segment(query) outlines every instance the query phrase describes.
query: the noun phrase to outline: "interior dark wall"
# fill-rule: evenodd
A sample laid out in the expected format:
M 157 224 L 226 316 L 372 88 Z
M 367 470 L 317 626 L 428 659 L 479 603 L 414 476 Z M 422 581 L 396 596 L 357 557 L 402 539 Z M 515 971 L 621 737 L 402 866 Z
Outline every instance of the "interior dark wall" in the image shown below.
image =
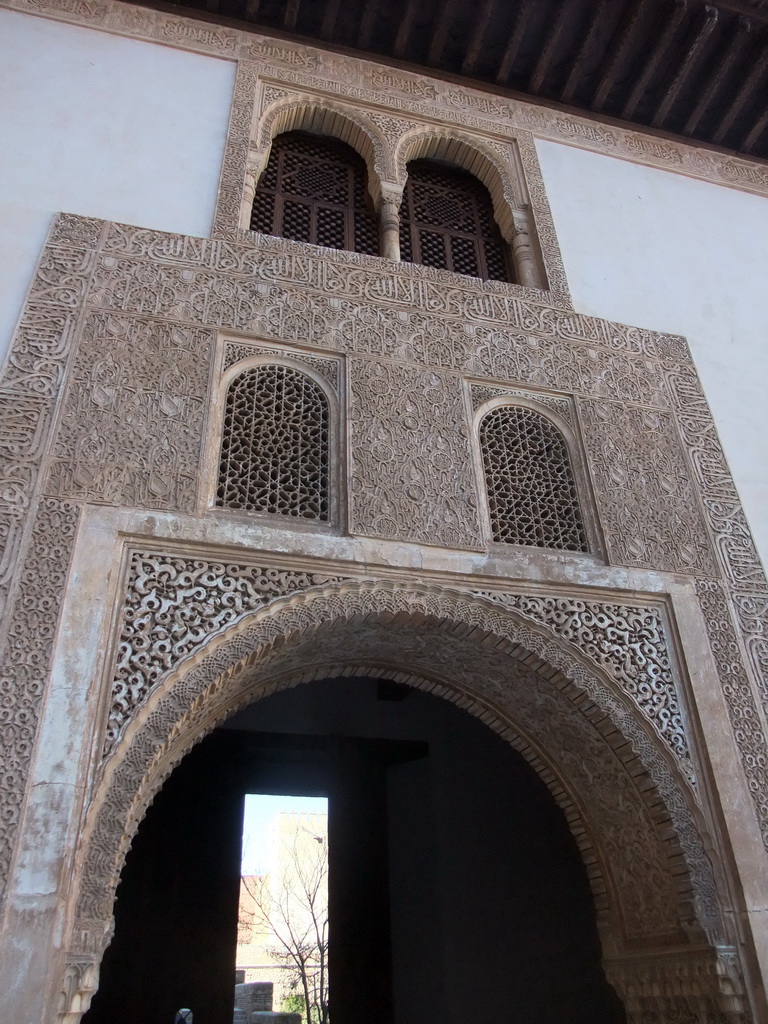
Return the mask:
M 119 889 L 116 936 L 103 964 L 103 986 L 83 1024 L 170 1024 L 166 1004 L 156 1013 L 130 1016 L 122 1002 L 139 986 L 169 987 L 168 1008 L 194 1004 L 182 998 L 184 963 L 195 963 L 196 983 L 212 992 L 199 996 L 195 1024 L 229 1024 L 234 963 L 236 927 L 240 808 L 244 791 L 327 793 L 330 801 L 331 905 L 331 995 L 334 1024 L 424 1024 L 424 1020 L 463 1024 L 469 1019 L 491 1024 L 621 1024 L 625 1019 L 622 1007 L 602 975 L 591 894 L 581 859 L 561 813 L 548 791 L 522 758 L 483 724 L 447 702 L 412 689 L 393 693 L 374 681 L 349 679 L 314 683 L 276 694 L 251 706 L 199 745 L 170 778 L 141 827 Z
M 387 774 L 390 893 L 395 1024 L 423 1024 L 424 1020 L 440 1020 L 448 1024 L 465 1024 L 467 1017 L 489 1024 L 506 1024 L 519 1018 L 529 1024 L 619 1024 L 625 1020 L 623 1007 L 603 977 L 591 892 L 579 853 L 561 812 L 543 783 L 518 753 L 480 721 L 446 701 L 411 689 L 404 700 L 378 699 L 384 695 L 374 681 L 351 679 L 314 683 L 276 694 L 238 714 L 229 724 L 231 728 L 369 736 L 429 743 L 429 758 L 391 765 Z
M 99 988 L 82 1024 L 173 1024 L 176 1011 L 183 1007 L 193 1008 L 198 1024 L 231 1024 L 234 1004 L 234 978 L 242 821 L 242 796 L 232 777 L 226 746 L 205 743 L 194 749 L 173 773 L 146 814 L 126 860 L 115 904 L 115 936 L 102 961 Z

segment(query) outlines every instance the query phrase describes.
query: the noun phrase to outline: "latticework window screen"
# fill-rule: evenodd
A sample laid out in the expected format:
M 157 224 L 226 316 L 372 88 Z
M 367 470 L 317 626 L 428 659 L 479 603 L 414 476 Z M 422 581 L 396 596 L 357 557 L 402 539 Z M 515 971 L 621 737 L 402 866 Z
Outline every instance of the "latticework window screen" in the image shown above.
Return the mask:
M 298 370 L 280 365 L 261 365 L 246 370 L 232 381 L 227 392 L 216 504 L 231 509 L 282 514 L 304 519 L 329 520 L 329 413 L 327 399 L 321 388 L 309 377 Z
M 252 230 L 322 246 L 378 256 L 378 225 L 367 194 L 365 162 L 352 148 L 336 140 L 301 132 L 289 132 L 274 138 L 268 162 L 256 189 L 250 226 Z
M 468 173 L 427 160 L 416 160 L 408 164 L 408 176 L 400 212 L 400 235 L 401 259 L 484 279 L 511 281 L 505 245 L 495 221 L 490 197 L 484 185 Z
M 480 441 L 485 473 L 491 525 L 494 540 L 507 543 L 579 551 L 589 551 L 566 441 L 560 431 L 550 420 L 531 409 L 511 406 L 501 406 L 490 411 L 480 423 Z

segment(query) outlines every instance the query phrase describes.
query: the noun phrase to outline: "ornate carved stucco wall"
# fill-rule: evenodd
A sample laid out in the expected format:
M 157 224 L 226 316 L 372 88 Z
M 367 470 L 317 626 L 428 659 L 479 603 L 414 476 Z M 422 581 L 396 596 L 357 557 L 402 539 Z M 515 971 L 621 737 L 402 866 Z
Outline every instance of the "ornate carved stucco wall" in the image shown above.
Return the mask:
M 46 523 L 41 542 L 51 544 L 63 592 L 66 555 L 49 524 L 69 530 L 79 504 L 98 504 L 227 519 L 234 514 L 205 508 L 209 484 L 200 471 L 217 430 L 208 421 L 224 363 L 259 350 L 258 341 L 316 359 L 325 352 L 341 360 L 349 474 L 348 526 L 351 534 L 481 553 L 487 546 L 479 520 L 480 478 L 469 441 L 472 418 L 471 386 L 518 385 L 545 401 L 574 402 L 576 428 L 609 564 L 692 577 L 710 618 L 714 655 L 720 658 L 736 738 L 754 797 L 753 814 L 765 828 L 761 759 L 753 754 L 762 737 L 757 697 L 750 684 L 747 665 L 735 660 L 736 627 L 726 616 L 728 578 L 718 562 L 734 550 L 734 534 L 720 528 L 724 500 L 704 493 L 697 472 L 714 473 L 721 492 L 728 485 L 711 444 L 704 448 L 691 414 L 707 415 L 692 370 L 682 341 L 588 319 L 519 297 L 516 290 L 347 254 L 331 254 L 272 238 L 233 242 L 187 239 L 62 216 L 45 254 L 9 366 L 8 424 L 20 438 L 40 434 L 39 419 L 12 396 L 31 392 L 36 413 L 46 386 L 56 424 L 42 441 L 14 447 L 16 457 L 17 505 L 29 504 L 33 479 Z M 687 751 L 694 738 L 682 723 L 679 687 L 655 673 L 652 684 L 624 683 L 642 715 L 650 714 L 659 743 L 676 758 L 676 771 L 693 780 Z M 5 779 L 16 787 L 11 803 L 20 808 L 38 704 L 9 685 L 25 722 L 25 732 L 8 733 L 20 746 Z M 743 532 L 733 575 L 758 595 L 758 568 L 744 556 Z M 537 606 L 537 614 L 551 628 L 563 627 L 564 605 L 554 600 Z M 18 592 L 28 628 L 42 638 L 27 589 Z M 613 651 L 644 649 L 647 642 L 613 636 Z M 54 594 L 46 589 L 44 606 L 51 635 L 55 626 Z M 70 348 L 49 330 L 52 320 L 60 331 L 70 322 Z M 213 616 L 197 640 L 221 628 Z M 575 619 L 582 623 L 595 613 L 584 607 Z M 12 817 L 5 817 L 10 858 Z M 718 637 L 729 628 L 732 638 L 723 645 Z M 566 556 L 591 565 L 593 556 Z M 229 338 L 243 336 L 239 353 Z M 303 543 L 312 552 L 312 531 Z M 172 646 L 172 660 L 185 652 Z
M 528 621 L 530 654 L 540 627 L 550 640 L 538 659 L 567 685 L 578 683 L 639 761 L 660 801 L 651 813 L 631 794 L 627 803 L 669 835 L 695 916 L 679 915 L 669 930 L 683 943 L 686 920 L 698 956 L 703 934 L 730 951 L 698 965 L 740 984 L 733 962 L 744 931 L 728 917 L 740 910 L 711 766 L 686 670 L 686 647 L 716 669 L 731 739 L 751 799 L 743 826 L 768 840 L 766 584 L 686 344 L 678 338 L 573 313 L 525 120 L 535 116 L 561 134 L 587 129 L 573 121 L 361 62 L 139 10 L 84 0 L 56 6 L 56 14 L 239 58 L 240 69 L 213 239 L 191 238 L 62 214 L 56 221 L 38 269 L 0 388 L 4 462 L 0 502 L 5 549 L 0 579 L 5 588 L 3 754 L 0 877 L 10 879 L 52 659 L 65 641 L 57 633 L 60 611 L 77 607 L 84 552 L 70 565 L 80 517 L 106 516 L 117 578 L 102 593 L 113 625 L 82 694 L 94 704 L 93 757 L 84 757 L 82 786 L 95 794 L 74 880 L 97 884 L 92 860 L 111 849 L 96 896 L 83 888 L 68 970 L 62 1020 L 75 1020 L 94 978 L 125 836 L 175 758 L 157 772 L 136 753 L 161 748 L 181 720 L 170 718 L 150 745 L 131 747 L 184 658 L 196 667 L 228 637 L 235 646 L 218 668 L 225 676 L 256 643 L 231 628 L 274 598 L 362 576 L 374 581 L 399 560 L 401 587 L 422 583 L 472 592 L 477 603 L 457 620 L 475 629 L 476 607 L 490 605 Z M 374 125 L 394 178 L 399 140 L 430 119 L 494 141 L 511 160 L 517 152 L 541 247 L 548 290 L 476 281 L 436 271 L 254 235 L 238 227 L 255 118 L 298 90 L 308 103 L 331 95 Z M 329 526 L 294 531 L 292 568 L 280 567 L 286 526 L 209 508 L 222 374 L 242 359 L 275 349 L 328 374 L 339 403 L 340 439 L 336 468 L 338 515 Z M 547 555 L 489 545 L 482 517 L 482 475 L 471 433 L 476 389 L 518 393 L 569 416 L 581 486 L 593 506 L 593 555 Z M 136 531 L 108 520 L 112 510 L 147 514 L 174 526 L 175 542 L 145 551 L 154 582 L 136 560 Z M 433 631 L 405 651 L 414 676 L 427 649 L 433 666 L 444 663 L 456 641 Z M 706 622 L 707 639 L 679 625 L 665 593 L 683 588 Z M 177 756 L 251 691 L 246 686 L 213 714 L 214 703 L 192 718 Z M 752 165 L 707 154 L 690 171 L 728 177 Z M 564 722 L 591 715 L 583 704 L 573 710 L 557 687 L 540 700 L 561 709 Z M 250 528 L 269 552 L 264 576 L 247 557 Z M 294 660 L 269 675 L 294 682 L 307 652 L 295 638 Z M 586 663 L 610 682 L 617 705 L 586 684 Z M 636 990 L 639 1014 L 658 977 L 650 960 Z M 379 631 L 364 657 L 386 662 L 393 638 Z M 193 672 L 180 690 L 183 715 L 194 710 Z M 212 536 L 229 529 L 223 572 Z M 605 129 L 615 146 L 632 147 L 634 135 Z M 236 603 L 219 602 L 222 576 L 235 581 L 224 589 Z M 662 887 L 654 920 L 671 905 Z M 192 573 L 188 592 L 178 585 L 178 572 Z M 209 589 L 200 607 L 198 571 Z M 698 966 L 682 985 L 696 990 Z M 116 798 L 108 783 L 128 779 Z M 160 601 L 161 622 L 145 601 Z M 569 644 L 576 660 L 559 664 Z M 100 756 L 117 739 L 111 761 Z M 87 844 L 98 833 L 107 847 Z M 732 1013 L 748 1013 L 738 998 Z

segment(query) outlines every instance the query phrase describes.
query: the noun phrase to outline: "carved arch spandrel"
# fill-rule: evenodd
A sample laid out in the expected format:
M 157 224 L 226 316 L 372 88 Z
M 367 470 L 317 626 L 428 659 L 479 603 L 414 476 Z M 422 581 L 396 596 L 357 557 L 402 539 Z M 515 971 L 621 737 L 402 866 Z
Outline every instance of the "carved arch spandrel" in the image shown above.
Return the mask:
M 306 676 L 307 665 L 320 656 L 322 664 L 311 669 L 315 678 L 353 669 L 355 662 L 401 674 L 413 665 L 432 691 L 449 697 L 511 738 L 515 727 L 515 704 L 526 691 L 549 705 L 529 713 L 530 723 L 547 719 L 553 708 L 562 708 L 594 738 L 594 757 L 582 751 L 581 760 L 594 771 L 599 758 L 610 758 L 618 777 L 641 782 L 606 787 L 611 795 L 619 788 L 644 822 L 624 844 L 631 867 L 623 872 L 621 911 L 615 912 L 612 946 L 621 948 L 627 934 L 642 942 L 649 927 L 656 941 L 686 943 L 686 933 L 701 942 L 704 930 L 695 922 L 694 902 L 702 925 L 719 936 L 717 897 L 709 863 L 685 793 L 663 750 L 651 741 L 627 705 L 623 709 L 625 732 L 617 730 L 596 703 L 597 691 L 611 686 L 566 644 L 510 612 L 481 599 L 435 587 L 416 590 L 382 582 L 335 581 L 275 599 L 204 644 L 198 644 L 176 670 L 171 670 L 133 714 L 104 770 L 84 831 L 76 877 L 83 879 L 74 931 L 73 955 L 80 960 L 88 950 L 99 956 L 109 934 L 113 896 L 123 858 L 135 829 L 161 783 L 194 744 L 239 707 Z M 640 894 L 655 879 L 660 879 L 655 911 L 633 909 L 631 890 Z M 572 769 L 556 768 L 557 751 L 547 754 L 556 785 L 569 792 L 563 776 L 586 771 L 571 755 Z M 604 836 L 597 845 L 605 847 L 615 876 L 622 847 Z M 591 814 L 598 832 L 605 810 L 593 798 Z M 643 744 L 650 748 L 651 774 L 644 772 L 640 759 L 649 755 Z M 429 623 L 429 644 L 413 628 Z M 417 636 L 418 643 L 406 652 L 406 636 Z M 427 664 L 418 665 L 419 651 L 427 650 Z M 332 641 L 338 631 L 347 631 L 341 644 Z M 654 853 L 638 853 L 651 839 Z M 333 646 L 321 657 L 320 642 Z M 362 643 L 367 631 L 373 630 L 367 647 Z M 616 891 L 615 882 L 604 886 L 606 892 Z M 351 652 L 356 637 L 358 658 Z M 477 673 L 482 658 L 488 663 Z

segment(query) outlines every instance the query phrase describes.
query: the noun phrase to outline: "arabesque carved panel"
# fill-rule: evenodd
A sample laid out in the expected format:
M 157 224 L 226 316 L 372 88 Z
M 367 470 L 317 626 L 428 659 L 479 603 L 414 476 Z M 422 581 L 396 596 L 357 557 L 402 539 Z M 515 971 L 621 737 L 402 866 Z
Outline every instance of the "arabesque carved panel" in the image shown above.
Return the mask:
M 193 510 L 198 483 L 213 337 L 210 332 L 131 318 L 94 314 L 87 319 L 82 330 L 47 484 L 48 492 L 64 497 L 138 507 Z
M 372 360 L 350 359 L 350 530 L 360 534 L 462 548 L 478 548 L 481 535 L 460 378 L 452 375 Z
M 714 574 L 717 570 L 687 464 L 670 414 L 651 409 L 580 399 L 578 406 L 584 429 L 585 444 L 595 484 L 597 501 L 611 561 L 615 564 L 632 565 L 673 572 Z
M 241 242 L 189 239 L 122 225 L 110 225 L 98 271 L 93 301 L 104 307 L 257 332 L 259 311 L 275 300 L 291 309 L 294 297 L 287 303 L 284 289 L 293 290 L 298 301 L 312 299 L 320 325 L 331 316 L 341 325 L 350 300 L 397 320 L 406 314 L 420 313 L 424 327 L 439 331 L 441 324 L 454 323 L 472 350 L 480 346 L 472 341 L 476 330 L 497 332 L 503 348 L 515 339 L 514 331 L 522 331 L 525 341 L 530 343 L 532 334 L 585 344 L 569 374 L 574 381 L 589 375 L 599 395 L 664 405 L 664 385 L 659 369 L 651 363 L 666 335 L 592 318 L 518 296 L 513 286 L 468 278 L 440 270 L 297 243 L 256 233 Z M 600 373 L 592 364 L 605 350 L 615 357 Z M 441 361 L 426 351 L 422 357 L 428 364 Z M 344 348 L 361 348 L 350 341 L 344 342 Z M 561 390 L 576 390 L 564 381 Z M 489 376 L 500 376 L 489 368 Z
M 213 227 L 214 236 L 222 238 L 235 236 L 239 226 L 243 189 L 246 171 L 255 97 L 259 82 L 257 65 L 246 60 L 239 60 L 233 98 Z
M 522 399 L 551 410 L 561 417 L 573 427 L 574 423 L 574 410 L 572 400 L 568 398 L 519 388 L 510 388 L 500 387 L 484 383 L 471 382 L 470 387 L 472 406 L 475 410 L 495 398 Z
M 16 828 L 19 822 L 54 641 L 59 609 L 63 596 L 79 514 L 76 506 L 48 499 L 42 502 L 35 516 L 30 537 L 11 597 L 7 637 L 0 667 L 0 736 L 2 751 L 2 768 L 0 782 L 0 893 L 8 879 Z
M 339 387 L 340 362 L 338 358 L 322 356 L 294 349 L 263 345 L 256 343 L 250 344 L 225 342 L 222 371 L 225 371 L 238 362 L 256 357 L 266 357 L 275 356 L 279 359 L 310 367 L 324 379 L 338 395 Z
M 561 597 L 518 595 L 494 591 L 475 591 L 480 595 L 546 626 L 559 636 L 574 644 L 597 663 L 608 670 L 679 759 L 687 777 L 694 782 L 694 775 L 680 700 L 671 667 L 668 645 L 661 614 L 657 608 Z
M 105 754 L 109 751 L 125 725 L 159 679 L 207 639 L 249 612 L 284 594 L 334 581 L 339 578 L 321 574 L 233 564 L 154 553 L 134 552 L 131 559 L 107 727 Z
M 24 516 L 17 510 L 0 508 L 0 639 L 4 636 L 6 620 L 5 616 L 7 596 L 13 581 L 20 553 L 24 526 Z
M 755 807 L 756 816 L 762 833 L 764 845 L 768 848 L 768 759 L 766 755 L 767 742 L 765 730 L 745 667 L 737 633 L 731 617 L 724 585 L 718 580 L 696 580 L 696 592 L 706 618 L 709 643 L 716 663 L 732 729 L 740 754 L 742 766 Z

